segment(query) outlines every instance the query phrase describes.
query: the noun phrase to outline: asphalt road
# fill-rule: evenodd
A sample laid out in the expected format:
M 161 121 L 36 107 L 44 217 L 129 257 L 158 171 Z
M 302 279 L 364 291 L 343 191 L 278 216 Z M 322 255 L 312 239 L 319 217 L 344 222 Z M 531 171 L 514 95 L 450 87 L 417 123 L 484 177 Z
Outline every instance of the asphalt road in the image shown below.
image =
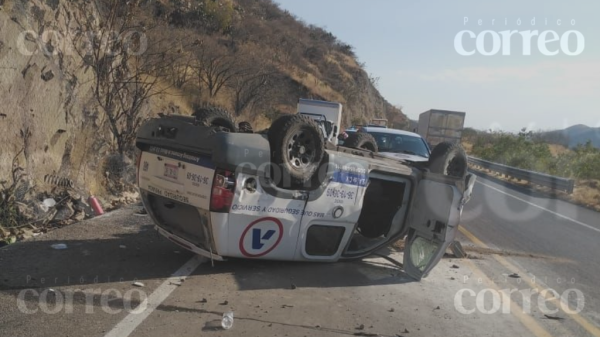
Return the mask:
M 396 265 L 380 257 L 352 263 L 321 264 L 235 260 L 214 264 L 196 258 L 155 234 L 149 218 L 134 216 L 132 209 L 122 210 L 0 249 L 0 336 L 204 336 L 314 336 L 599 336 L 594 329 L 599 329 L 597 277 L 600 271 L 597 249 L 600 241 L 599 214 L 573 205 L 523 191 L 480 177 L 471 200 L 463 214 L 463 233 L 459 237 L 470 253 L 470 259 L 444 258 L 427 279 L 415 283 Z M 535 298 L 528 301 L 512 295 L 508 313 L 495 310 L 491 290 L 513 289 L 526 290 L 533 287 L 552 288 L 561 294 L 573 287 L 585 295 L 585 306 L 578 315 L 569 315 L 557 309 L 548 319 Z M 230 331 L 219 328 L 220 316 L 228 310 L 234 311 L 234 326 Z M 389 250 L 382 252 L 394 260 L 402 261 L 401 252 Z M 58 251 L 50 246 L 65 242 L 67 249 Z M 460 308 L 475 309 L 468 313 L 461 312 Z M 516 271 L 519 278 L 507 277 Z
M 551 198 L 489 177 L 479 176 L 470 203 L 466 206 L 461 222 L 465 229 L 492 249 L 508 251 L 504 255 L 513 265 L 526 272 L 527 279 L 534 280 L 544 288 L 555 289 L 560 295 L 570 288 L 580 290 L 584 296 L 585 305 L 581 314 L 595 327 L 600 328 L 600 289 L 599 285 L 600 269 L 600 213 L 563 201 Z M 503 269 L 494 267 L 485 268 L 487 274 L 494 276 L 497 281 L 501 283 L 507 278 L 501 274 Z M 573 335 L 580 336 L 591 335 L 588 331 L 574 324 Z M 573 309 L 577 306 L 576 296 L 570 296 L 568 301 Z M 470 242 L 469 238 L 462 236 L 462 242 Z

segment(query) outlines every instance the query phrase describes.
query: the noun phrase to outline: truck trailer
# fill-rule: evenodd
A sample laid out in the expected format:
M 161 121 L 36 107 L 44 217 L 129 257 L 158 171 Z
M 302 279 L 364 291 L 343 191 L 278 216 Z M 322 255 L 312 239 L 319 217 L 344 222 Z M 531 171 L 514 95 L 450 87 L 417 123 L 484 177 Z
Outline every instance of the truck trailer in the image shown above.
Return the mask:
M 433 147 L 442 142 L 460 143 L 466 114 L 465 112 L 432 109 L 420 114 L 418 124 L 418 129 L 417 133 L 425 139 L 431 147 Z

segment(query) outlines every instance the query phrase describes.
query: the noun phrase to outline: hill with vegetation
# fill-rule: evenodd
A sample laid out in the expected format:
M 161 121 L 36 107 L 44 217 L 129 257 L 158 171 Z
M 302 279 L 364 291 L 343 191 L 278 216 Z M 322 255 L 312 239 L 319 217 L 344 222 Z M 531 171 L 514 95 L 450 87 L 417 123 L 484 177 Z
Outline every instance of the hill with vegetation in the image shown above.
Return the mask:
M 299 97 L 339 102 L 344 105 L 343 127 L 352 124 L 363 124 L 373 118 L 387 117 L 397 127 L 405 127 L 406 115 L 386 101 L 377 90 L 377 79 L 367 73 L 352 47 L 322 28 L 305 23 L 270 0 L 79 0 L 69 1 L 47 0 L 0 0 L 0 90 L 5 94 L 1 97 L 0 126 L 0 222 L 14 221 L 19 213 L 39 213 L 40 192 L 55 193 L 57 182 L 73 187 L 82 195 L 110 196 L 132 189 L 136 171 L 131 168 L 136 130 L 144 119 L 159 114 L 192 114 L 195 105 L 216 105 L 228 109 L 238 121 L 250 121 L 256 129 L 268 127 L 273 119 L 284 113 L 294 113 Z

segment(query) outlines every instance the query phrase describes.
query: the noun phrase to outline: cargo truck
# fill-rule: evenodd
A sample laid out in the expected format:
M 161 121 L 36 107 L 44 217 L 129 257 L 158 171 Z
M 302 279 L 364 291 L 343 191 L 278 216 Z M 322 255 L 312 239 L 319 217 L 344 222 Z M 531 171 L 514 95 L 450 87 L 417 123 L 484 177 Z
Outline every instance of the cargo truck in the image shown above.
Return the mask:
M 460 143 L 466 114 L 465 112 L 432 109 L 420 114 L 418 124 L 418 129 L 417 133 L 425 139 L 432 148 L 442 142 Z

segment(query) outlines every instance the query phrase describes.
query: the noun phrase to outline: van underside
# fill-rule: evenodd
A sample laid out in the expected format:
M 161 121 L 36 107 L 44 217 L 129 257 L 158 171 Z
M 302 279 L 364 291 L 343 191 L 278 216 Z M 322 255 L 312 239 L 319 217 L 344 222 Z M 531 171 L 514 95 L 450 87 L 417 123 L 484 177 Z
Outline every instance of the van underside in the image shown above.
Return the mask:
M 344 256 L 348 257 L 361 256 L 370 251 L 388 243 L 390 237 L 395 236 L 400 238 L 406 234 L 407 227 L 406 222 L 406 216 L 410 191 L 410 182 L 407 180 L 402 180 L 395 177 L 391 180 L 386 177 L 384 178 L 370 178 L 365 194 L 362 210 L 351 239 Z

